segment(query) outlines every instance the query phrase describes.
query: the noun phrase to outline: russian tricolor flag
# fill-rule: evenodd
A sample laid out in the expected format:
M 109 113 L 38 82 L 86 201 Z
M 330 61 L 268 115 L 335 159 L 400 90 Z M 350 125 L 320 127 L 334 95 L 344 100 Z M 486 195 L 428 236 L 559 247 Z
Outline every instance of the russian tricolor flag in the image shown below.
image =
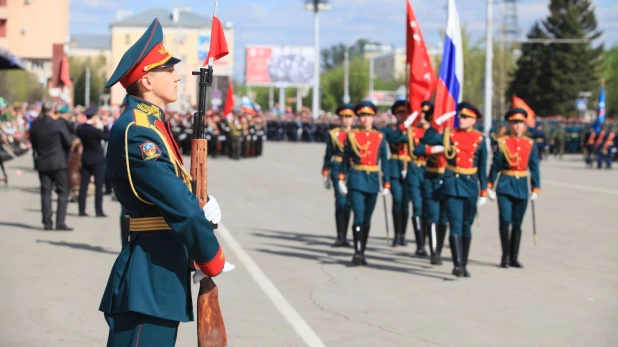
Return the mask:
M 457 104 L 462 101 L 464 76 L 463 47 L 461 35 L 461 27 L 455 0 L 448 0 L 448 13 L 447 26 L 444 44 L 444 48 L 439 77 L 437 84 L 435 102 L 433 127 L 437 129 L 441 132 L 446 127 L 452 128 L 457 126 L 457 117 L 452 117 L 456 114 Z

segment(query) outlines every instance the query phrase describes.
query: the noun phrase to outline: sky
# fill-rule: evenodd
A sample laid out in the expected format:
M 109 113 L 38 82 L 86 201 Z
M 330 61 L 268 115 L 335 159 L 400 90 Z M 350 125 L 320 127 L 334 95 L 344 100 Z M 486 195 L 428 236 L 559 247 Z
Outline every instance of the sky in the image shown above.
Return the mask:
M 235 44 L 234 79 L 244 80 L 244 46 L 253 44 L 274 45 L 313 45 L 313 13 L 304 10 L 305 0 L 219 0 L 219 17 L 222 22 L 232 21 L 235 28 Z M 331 0 L 331 10 L 320 14 L 320 47 L 324 48 L 339 43 L 352 44 L 360 37 L 403 48 L 405 42 L 405 0 Z M 193 11 L 208 17 L 212 16 L 215 0 L 71 0 L 70 33 L 109 34 L 109 24 L 115 20 L 118 11 L 130 11 L 137 13 L 154 8 L 161 8 L 188 7 Z M 412 5 L 428 46 L 437 48 L 441 43 L 440 30 L 444 30 L 446 23 L 446 0 L 412 0 Z M 485 36 L 486 0 L 456 0 L 461 23 L 475 39 Z M 614 0 L 594 0 L 599 27 L 604 33 L 602 39 L 606 47 L 618 46 L 618 2 Z M 549 13 L 548 6 L 550 0 L 518 0 L 518 25 L 523 38 L 533 23 L 546 17 Z M 502 22 L 501 0 L 494 7 L 494 24 L 497 28 Z

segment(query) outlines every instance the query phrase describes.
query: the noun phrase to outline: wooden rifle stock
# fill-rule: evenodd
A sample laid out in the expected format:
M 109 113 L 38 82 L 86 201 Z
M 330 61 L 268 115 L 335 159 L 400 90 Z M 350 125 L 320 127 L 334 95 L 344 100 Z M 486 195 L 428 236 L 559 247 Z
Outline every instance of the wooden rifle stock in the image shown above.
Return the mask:
M 199 201 L 200 207 L 204 207 L 208 201 L 207 159 L 208 157 L 208 141 L 203 138 L 205 105 L 206 103 L 206 88 L 209 86 L 212 79 L 212 66 L 207 69 L 201 67 L 200 72 L 195 72 L 192 74 L 200 76 L 199 87 L 200 87 L 198 112 L 194 116 L 193 133 L 193 137 L 191 145 L 191 168 L 190 172 L 193 180 L 193 192 Z M 198 296 L 197 309 L 197 325 L 198 347 L 214 347 L 227 346 L 227 336 L 223 318 L 218 299 L 218 288 L 211 277 L 205 277 L 200 282 L 200 288 Z M 215 229 L 217 225 L 212 225 Z M 194 268 L 198 268 L 196 264 Z

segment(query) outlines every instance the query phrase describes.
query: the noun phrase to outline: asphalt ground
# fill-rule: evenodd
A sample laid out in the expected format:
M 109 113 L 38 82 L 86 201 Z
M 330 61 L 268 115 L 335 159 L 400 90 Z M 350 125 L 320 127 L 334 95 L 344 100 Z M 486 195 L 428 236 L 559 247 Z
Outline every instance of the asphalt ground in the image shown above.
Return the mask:
M 350 267 L 352 249 L 330 247 L 335 235 L 333 190 L 324 190 L 320 175 L 324 145 L 293 143 L 267 143 L 264 157 L 237 161 L 220 158 L 209 160 L 209 189 L 222 208 L 223 217 L 218 236 L 228 260 L 237 266 L 234 271 L 216 277 L 230 346 L 586 346 L 618 346 L 618 277 L 617 228 L 618 176 L 615 171 L 586 169 L 580 155 L 542 161 L 542 192 L 536 204 L 538 243 L 533 245 L 531 211 L 526 214 L 520 257 L 525 269 L 499 269 L 500 251 L 496 202 L 480 208 L 480 223 L 474 225 L 469 269 L 472 278 L 452 277 L 449 247 L 444 250 L 444 266 L 431 266 L 427 258 L 413 257 L 413 242 L 407 247 L 392 248 L 387 245 L 382 197 L 376 206 L 367 253 L 369 267 Z M 77 204 L 71 202 L 66 223 L 76 229 L 72 232 L 46 232 L 42 230 L 38 179 L 28 154 L 5 164 L 11 180 L 8 188 L 0 187 L 0 346 L 104 346 L 108 328 L 98 308 L 112 264 L 120 250 L 119 231 L 119 204 L 106 195 L 103 207 L 109 218 L 77 217 Z M 195 323 L 180 325 L 177 346 L 196 346 Z M 88 198 L 88 212 L 94 216 L 93 196 Z M 409 242 L 414 237 L 408 225 Z

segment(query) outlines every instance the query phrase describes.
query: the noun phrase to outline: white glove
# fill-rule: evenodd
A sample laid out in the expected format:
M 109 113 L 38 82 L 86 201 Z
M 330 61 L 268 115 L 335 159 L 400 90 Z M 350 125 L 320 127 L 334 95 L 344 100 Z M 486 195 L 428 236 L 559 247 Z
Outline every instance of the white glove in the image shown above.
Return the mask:
M 406 128 L 410 127 L 416 118 L 418 114 L 418 111 L 416 111 L 410 115 L 403 123 Z
M 496 194 L 496 192 L 492 189 L 487 189 L 487 193 L 490 200 L 495 201 L 497 197 Z
M 385 196 L 391 195 L 390 194 L 390 189 L 388 188 L 384 188 L 382 191 L 382 195 Z
M 536 192 L 532 192 L 534 193 L 531 193 L 530 197 L 530 201 L 534 201 L 538 198 L 538 194 Z
M 401 174 L 402 179 L 406 179 L 407 175 L 407 170 L 403 170 L 402 169 Z
M 328 177 L 329 176 L 323 176 L 323 182 L 325 189 L 329 190 L 331 187 L 331 183 Z
M 477 206 L 480 207 L 481 207 L 487 203 L 487 197 L 479 197 L 478 201 L 477 202 Z
M 208 277 L 198 268 L 193 275 L 193 280 L 194 284 L 198 284 L 203 278 Z M 234 269 L 235 267 L 236 266 L 226 261 L 224 265 L 224 267 L 221 273 L 225 273 L 230 271 Z
M 432 146 L 431 149 L 430 153 L 433 154 L 443 153 L 445 150 L 444 146 L 438 145 L 436 146 Z
M 204 213 L 207 220 L 214 224 L 218 224 L 221 220 L 222 214 L 221 216 L 221 211 L 217 201 L 214 197 L 209 195 L 209 199 L 205 206 L 203 208 Z
M 347 186 L 345 182 L 341 180 L 338 181 L 338 186 L 341 193 L 341 194 L 346 195 L 348 194 L 348 191 Z

